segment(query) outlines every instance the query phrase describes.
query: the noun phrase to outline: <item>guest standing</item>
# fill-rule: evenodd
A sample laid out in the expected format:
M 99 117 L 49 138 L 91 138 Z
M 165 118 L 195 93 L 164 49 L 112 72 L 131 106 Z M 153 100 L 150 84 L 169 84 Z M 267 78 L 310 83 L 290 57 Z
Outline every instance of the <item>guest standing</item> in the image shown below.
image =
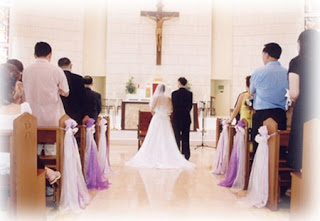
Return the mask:
M 289 81 L 289 95 L 293 102 L 293 111 L 288 153 L 288 164 L 296 171 L 300 171 L 302 164 L 303 142 L 303 129 L 304 123 L 314 118 L 320 118 L 320 112 L 316 97 L 318 93 L 316 91 L 319 87 L 317 78 L 320 72 L 319 63 L 319 53 L 318 49 L 320 44 L 320 38 L 319 33 L 315 30 L 310 29 L 301 33 L 298 38 L 299 50 L 299 55 L 291 60 L 288 73 Z
M 239 94 L 235 107 L 230 117 L 227 122 L 230 124 L 232 123 L 233 119 L 237 117 L 238 114 L 239 116 L 240 114 L 239 119 L 237 119 L 237 122 L 242 119 L 246 119 L 248 124 L 248 127 L 251 128 L 252 126 L 252 115 L 253 113 L 250 92 L 249 94 L 250 80 L 251 76 L 247 76 L 246 79 L 246 92 L 241 92 L 243 93 Z
M 84 114 L 89 116 L 89 117 L 94 119 L 96 121 L 101 111 L 102 104 L 101 99 L 101 94 L 92 90 L 91 88 L 93 84 L 93 80 L 92 77 L 88 76 L 85 76 L 84 78 L 85 92 L 85 99 Z
M 61 95 L 67 97 L 69 94 L 69 89 L 67 80 L 65 75 L 62 69 L 50 63 L 52 54 L 52 50 L 50 45 L 45 42 L 38 42 L 35 46 L 35 55 L 36 61 L 25 69 L 23 75 L 23 79 L 25 90 L 26 100 L 30 105 L 34 115 L 37 119 L 38 126 L 58 126 L 58 122 L 60 118 L 65 112 L 60 96 Z
M 254 95 L 253 102 L 253 107 L 255 111 L 253 118 L 252 132 L 253 144 L 253 150 L 255 154 L 258 144 L 254 139 L 258 132 L 259 127 L 263 125 L 263 121 L 269 118 L 273 118 L 278 124 L 278 128 L 282 130 L 286 129 L 286 99 L 285 95 L 288 88 L 287 69 L 281 66 L 280 62 L 278 60 L 282 52 L 281 47 L 276 43 L 269 43 L 264 46 L 262 54 L 262 59 L 265 65 L 262 67 L 257 69 L 252 75 L 250 81 L 250 92 Z
M 60 59 L 59 58 L 58 65 L 61 69 L 62 68 L 66 76 L 68 82 L 69 90 L 69 96 L 67 97 L 61 96 L 62 101 L 67 115 L 71 117 L 73 119 L 80 125 L 82 124 L 82 120 L 84 116 L 84 107 L 85 101 L 84 103 L 85 94 L 84 81 L 82 77 L 82 76 L 76 74 L 71 72 L 72 68 L 72 65 L 71 60 L 65 57 Z
M 16 59 L 10 59 L 6 61 L 8 62 L 6 63 L 14 65 L 18 70 L 20 72 L 18 81 L 17 82 L 17 86 L 15 91 L 14 98 L 17 104 L 21 104 L 26 101 L 25 96 L 24 88 L 23 86 L 22 79 L 22 75 L 24 68 L 22 62 Z

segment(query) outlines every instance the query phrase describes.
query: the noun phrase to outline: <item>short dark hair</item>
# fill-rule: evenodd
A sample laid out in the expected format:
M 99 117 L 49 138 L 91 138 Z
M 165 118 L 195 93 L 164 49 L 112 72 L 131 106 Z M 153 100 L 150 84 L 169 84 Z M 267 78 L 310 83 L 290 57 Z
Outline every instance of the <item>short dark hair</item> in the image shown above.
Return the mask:
M 70 59 L 66 58 L 68 57 L 62 57 L 64 58 L 60 58 L 58 61 L 58 66 L 61 67 L 70 65 L 71 63 Z
M 93 80 L 91 76 L 85 76 L 83 77 L 84 81 L 84 84 L 87 85 L 91 85 L 93 82 Z
M 48 43 L 44 42 L 37 42 L 35 46 L 35 55 L 38 57 L 45 57 L 51 53 L 52 51 L 51 47 Z
M 263 50 L 263 52 L 268 53 L 268 55 L 276 59 L 279 59 L 282 52 L 282 49 L 279 44 L 273 42 L 271 43 L 265 44 Z
M 15 86 L 17 81 L 19 80 L 20 76 L 19 70 L 14 65 L 6 63 L 0 65 L 0 84 L 1 94 L 0 92 L 1 99 L 0 101 L 1 105 L 7 105 L 14 102 L 13 95 L 15 91 Z
M 187 83 L 188 82 L 186 78 L 185 77 L 181 77 L 177 80 L 181 83 L 181 85 L 185 86 Z
M 244 79 L 246 79 L 246 86 L 249 87 L 250 87 L 250 80 L 251 76 L 248 76 Z
M 17 59 L 8 59 L 6 63 L 14 65 L 20 72 L 23 72 L 24 68 L 23 64 L 22 63 L 22 62 Z

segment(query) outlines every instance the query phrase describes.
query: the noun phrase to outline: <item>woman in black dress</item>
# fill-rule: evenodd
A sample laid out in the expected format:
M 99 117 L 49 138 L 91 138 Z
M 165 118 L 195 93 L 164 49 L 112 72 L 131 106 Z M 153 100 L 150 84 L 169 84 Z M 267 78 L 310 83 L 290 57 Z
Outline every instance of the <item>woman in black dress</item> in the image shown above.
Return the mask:
M 319 92 L 320 85 L 317 84 L 320 73 L 319 62 L 319 44 L 320 34 L 316 30 L 308 29 L 301 33 L 298 38 L 299 50 L 299 55 L 291 60 L 288 71 L 289 85 L 289 93 L 293 103 L 293 112 L 288 152 L 288 164 L 296 171 L 300 171 L 302 166 L 303 131 L 303 127 L 304 123 L 314 118 L 320 118 L 318 101 L 316 97 Z

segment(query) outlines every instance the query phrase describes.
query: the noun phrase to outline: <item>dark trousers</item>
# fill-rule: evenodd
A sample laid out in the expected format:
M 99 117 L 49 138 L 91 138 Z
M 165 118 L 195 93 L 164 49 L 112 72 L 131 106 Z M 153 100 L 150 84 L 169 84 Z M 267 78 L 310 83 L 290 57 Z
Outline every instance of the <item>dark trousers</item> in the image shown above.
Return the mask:
M 45 166 L 40 159 L 38 155 L 37 156 L 37 169 L 44 169 L 45 167 Z
M 189 142 L 190 136 L 190 124 L 189 126 L 181 128 L 174 127 L 174 131 L 175 137 L 177 144 L 178 147 L 180 151 L 185 157 L 188 160 L 190 157 L 190 146 Z M 182 149 L 181 146 L 181 142 L 179 141 L 182 141 Z
M 254 155 L 257 149 L 258 145 L 259 144 L 255 141 L 255 137 L 258 133 L 258 129 L 263 125 L 263 121 L 264 121 L 269 118 L 271 118 L 278 123 L 278 129 L 281 130 L 285 130 L 287 125 L 286 112 L 280 108 L 277 108 L 275 109 L 258 110 L 254 113 L 252 123 L 252 129 L 251 136 L 253 143 L 253 151 Z

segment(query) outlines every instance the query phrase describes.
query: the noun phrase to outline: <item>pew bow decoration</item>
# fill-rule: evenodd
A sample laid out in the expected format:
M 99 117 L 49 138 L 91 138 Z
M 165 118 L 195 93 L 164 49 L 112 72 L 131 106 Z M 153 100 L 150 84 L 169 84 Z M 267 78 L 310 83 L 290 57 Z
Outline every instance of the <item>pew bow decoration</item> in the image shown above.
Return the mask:
M 72 119 L 65 120 L 65 127 L 64 152 L 63 164 L 62 179 L 61 195 L 59 207 L 59 212 L 78 212 L 85 208 L 89 203 L 91 199 L 83 176 L 78 146 L 77 142 L 74 136 L 78 130 L 76 121 Z
M 258 130 L 259 134 L 255 138 L 258 144 L 258 147 L 254 159 L 250 175 L 247 196 L 239 202 L 244 203 L 248 207 L 254 206 L 258 208 L 264 207 L 267 203 L 268 197 L 268 170 L 269 156 L 268 139 L 273 135 L 268 135 L 268 131 L 266 126 L 261 126 Z
M 109 187 L 109 183 L 108 181 L 104 176 L 100 168 L 98 160 L 97 151 L 97 147 L 96 143 L 94 139 L 95 128 L 94 119 L 91 118 L 87 121 L 86 126 L 86 146 L 85 155 L 84 170 L 86 182 L 88 189 L 104 189 Z
M 102 118 L 99 124 L 100 130 L 100 132 L 98 144 L 98 159 L 101 171 L 105 174 L 109 174 L 109 173 L 113 172 L 109 164 L 108 159 L 108 146 L 106 133 L 107 129 L 107 120 L 104 118 Z
M 286 101 L 285 109 L 288 110 L 288 108 L 292 105 L 292 101 L 289 94 L 289 90 L 287 88 L 286 91 L 286 95 L 285 93 Z
M 228 133 L 229 135 L 228 128 L 229 126 L 226 120 L 223 120 L 221 124 L 222 124 L 222 131 L 220 134 L 220 135 L 217 146 L 217 154 L 212 166 L 213 171 L 212 172 L 213 174 L 220 175 L 225 174 L 225 173 L 227 170 L 229 159 L 228 161 L 229 145 Z
M 236 132 L 235 136 L 235 140 L 230 158 L 230 159 L 226 174 L 225 179 L 218 184 L 218 185 L 227 187 L 231 187 L 237 189 L 243 189 L 245 184 L 245 148 L 244 143 L 245 127 L 245 123 L 241 120 L 240 120 L 235 127 Z

